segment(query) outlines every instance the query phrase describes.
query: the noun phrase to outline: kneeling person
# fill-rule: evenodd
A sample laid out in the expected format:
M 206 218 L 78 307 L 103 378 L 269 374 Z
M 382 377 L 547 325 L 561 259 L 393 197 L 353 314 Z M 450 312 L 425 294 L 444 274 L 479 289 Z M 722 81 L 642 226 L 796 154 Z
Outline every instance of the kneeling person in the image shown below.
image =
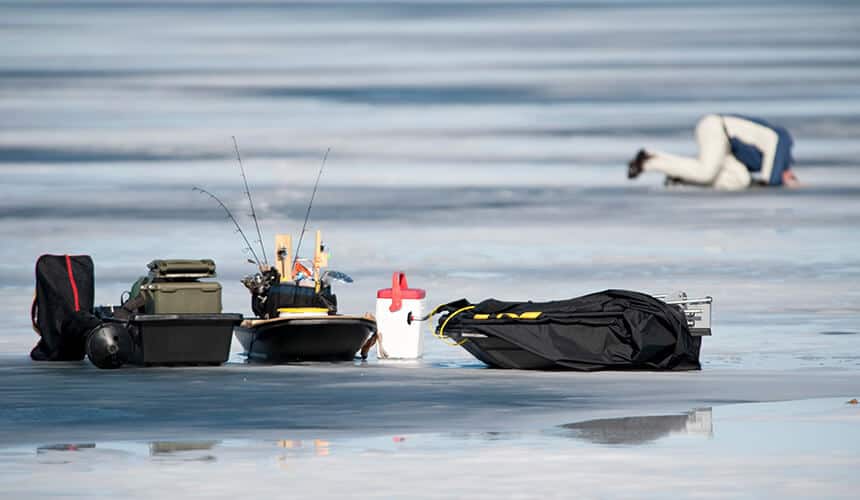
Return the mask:
M 796 187 L 800 184 L 790 167 L 793 162 L 791 151 L 793 140 L 785 128 L 773 125 L 761 119 L 734 115 L 723 115 L 709 114 L 699 120 L 695 132 L 699 150 L 698 158 L 683 157 L 661 152 L 642 149 L 628 165 L 628 178 L 635 178 L 643 172 L 654 171 L 666 174 L 668 182 L 697 185 L 723 190 L 742 190 L 752 185 Z

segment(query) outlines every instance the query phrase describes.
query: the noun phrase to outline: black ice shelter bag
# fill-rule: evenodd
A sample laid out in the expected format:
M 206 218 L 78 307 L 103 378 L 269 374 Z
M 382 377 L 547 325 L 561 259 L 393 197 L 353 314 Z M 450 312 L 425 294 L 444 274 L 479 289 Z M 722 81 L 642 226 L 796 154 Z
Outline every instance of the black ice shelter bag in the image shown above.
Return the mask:
M 439 319 L 436 335 L 456 342 L 480 360 L 493 367 L 525 369 L 561 369 L 585 371 L 634 369 L 655 370 L 700 370 L 699 356 L 701 337 L 691 336 L 684 312 L 680 307 L 667 304 L 646 294 L 621 290 L 607 290 L 573 299 L 548 302 L 504 302 L 491 299 L 473 305 L 465 299 L 442 306 L 436 310 L 449 313 Z
M 31 311 L 31 318 L 34 330 L 42 337 L 30 353 L 31 359 L 39 361 L 78 361 L 84 359 L 85 349 L 85 334 L 99 323 L 92 315 L 94 296 L 94 267 L 91 257 L 86 255 L 41 255 L 36 263 L 36 291 Z

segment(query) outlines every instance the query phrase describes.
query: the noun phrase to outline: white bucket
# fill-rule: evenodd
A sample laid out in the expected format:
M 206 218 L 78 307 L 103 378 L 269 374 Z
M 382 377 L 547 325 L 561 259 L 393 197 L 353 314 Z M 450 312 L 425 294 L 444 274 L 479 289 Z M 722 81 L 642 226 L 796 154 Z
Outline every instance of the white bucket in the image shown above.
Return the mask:
M 394 272 L 392 280 L 392 288 L 377 290 L 376 319 L 379 338 L 377 345 L 377 356 L 381 359 L 419 359 L 423 354 L 423 338 L 421 334 L 421 321 L 408 322 L 408 317 L 420 318 L 424 315 L 426 291 L 422 289 L 409 289 L 405 274 L 401 272 Z

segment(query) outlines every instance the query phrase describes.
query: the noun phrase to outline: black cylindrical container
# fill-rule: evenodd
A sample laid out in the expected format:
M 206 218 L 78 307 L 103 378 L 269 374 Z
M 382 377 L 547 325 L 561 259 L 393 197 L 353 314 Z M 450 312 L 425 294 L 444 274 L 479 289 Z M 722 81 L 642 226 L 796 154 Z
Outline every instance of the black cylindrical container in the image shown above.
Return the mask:
M 88 333 L 86 339 L 86 353 L 91 362 L 96 366 L 103 369 L 119 368 L 130 359 L 133 349 L 133 343 L 129 331 L 122 325 L 118 323 L 107 322 L 99 325 Z

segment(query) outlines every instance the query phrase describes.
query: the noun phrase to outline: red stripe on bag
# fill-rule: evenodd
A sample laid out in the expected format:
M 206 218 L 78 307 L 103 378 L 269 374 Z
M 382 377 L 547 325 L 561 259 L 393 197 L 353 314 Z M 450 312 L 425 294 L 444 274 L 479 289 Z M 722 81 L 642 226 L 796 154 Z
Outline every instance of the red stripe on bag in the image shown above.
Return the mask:
M 67 269 L 70 283 L 74 298 L 75 311 L 80 311 L 79 296 L 78 291 L 74 277 L 72 266 L 71 259 L 69 255 L 65 255 Z

